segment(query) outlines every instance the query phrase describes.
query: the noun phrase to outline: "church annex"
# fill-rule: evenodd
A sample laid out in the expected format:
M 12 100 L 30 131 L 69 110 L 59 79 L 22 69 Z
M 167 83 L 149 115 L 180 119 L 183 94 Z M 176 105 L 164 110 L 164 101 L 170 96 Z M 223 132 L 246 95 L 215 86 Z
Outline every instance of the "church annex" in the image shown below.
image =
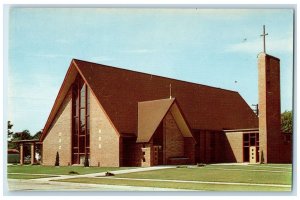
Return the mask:
M 267 163 L 291 163 L 291 144 L 284 140 L 284 135 L 280 130 L 280 63 L 279 59 L 261 52 L 258 59 L 259 77 L 259 118 L 252 110 L 238 92 L 142 73 L 79 60 L 73 59 L 68 70 L 45 126 L 40 141 L 42 145 L 42 165 L 54 165 L 57 151 L 58 151 L 61 165 L 83 164 L 85 157 L 89 158 L 90 166 L 144 166 L 234 162 Z

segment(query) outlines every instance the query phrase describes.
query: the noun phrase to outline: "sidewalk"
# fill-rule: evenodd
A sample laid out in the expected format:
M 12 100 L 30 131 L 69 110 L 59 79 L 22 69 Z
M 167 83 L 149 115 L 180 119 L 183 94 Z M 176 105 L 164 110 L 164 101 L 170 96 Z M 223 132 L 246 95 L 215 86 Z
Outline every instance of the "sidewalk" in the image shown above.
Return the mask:
M 114 192 L 123 191 L 194 191 L 192 190 L 179 189 L 165 188 L 148 187 L 128 186 L 108 185 L 102 184 L 92 184 L 76 183 L 72 183 L 49 181 L 35 181 L 29 180 L 13 179 L 9 179 L 8 182 L 9 190 L 10 192 L 25 191 L 95 191 L 93 192 L 102 191 L 116 191 Z
M 105 176 L 105 173 L 107 172 L 101 172 L 99 173 L 95 173 L 80 175 L 55 175 L 58 177 L 49 177 L 45 178 L 31 179 L 33 181 L 52 181 L 65 179 L 72 178 L 84 178 L 82 177 L 89 178 L 94 177 Z M 174 168 L 176 168 L 176 166 L 156 166 L 154 167 L 145 167 L 129 169 L 119 170 L 114 171 L 110 171 L 110 173 L 117 174 L 123 174 L 136 172 L 140 172 L 156 170 Z
M 129 180 L 146 181 L 161 182 L 165 182 L 184 183 L 190 183 L 205 184 L 224 185 L 235 185 L 254 186 L 258 186 L 273 187 L 277 187 L 290 188 L 291 186 L 291 185 L 273 184 L 267 184 L 249 183 L 244 183 L 238 182 L 240 183 L 233 182 L 229 182 L 205 181 L 200 181 L 182 180 L 164 179 L 156 179 L 138 178 L 126 178 L 114 177 L 116 178 L 108 177 L 98 177 L 96 178 L 105 179 L 124 180 Z

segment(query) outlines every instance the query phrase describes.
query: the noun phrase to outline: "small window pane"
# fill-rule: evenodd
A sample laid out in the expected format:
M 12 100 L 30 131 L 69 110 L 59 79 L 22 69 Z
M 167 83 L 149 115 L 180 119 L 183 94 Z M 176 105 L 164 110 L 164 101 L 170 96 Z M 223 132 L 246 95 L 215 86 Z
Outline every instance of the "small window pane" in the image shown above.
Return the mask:
M 84 153 L 85 151 L 85 137 L 79 137 L 79 153 Z
M 77 163 L 78 161 L 78 154 L 73 154 L 72 158 L 73 162 L 73 163 Z
M 79 104 L 79 99 L 77 95 L 76 99 L 76 103 L 75 101 L 76 105 L 75 104 L 76 109 L 75 116 L 77 116 L 78 118 L 79 114 L 79 110 L 78 112 Z
M 249 147 L 244 147 L 244 153 L 243 151 L 244 157 L 244 162 L 249 162 Z
M 82 122 L 83 124 L 83 121 L 85 125 L 85 109 L 80 109 L 80 119 Z
M 78 147 L 78 135 L 74 135 L 73 138 L 73 147 Z
M 255 137 L 251 137 L 250 140 L 250 146 L 255 146 Z
M 81 103 L 80 107 L 83 108 L 85 107 L 86 91 L 86 87 L 84 84 L 83 86 L 80 93 L 81 93 L 80 96 L 81 96 L 81 100 L 80 105 Z
M 89 116 L 87 116 L 86 121 L 87 119 L 86 124 L 86 126 L 89 131 L 90 127 L 90 123 Z M 89 134 L 88 132 L 87 134 Z
M 86 135 L 86 147 L 90 147 L 90 135 Z

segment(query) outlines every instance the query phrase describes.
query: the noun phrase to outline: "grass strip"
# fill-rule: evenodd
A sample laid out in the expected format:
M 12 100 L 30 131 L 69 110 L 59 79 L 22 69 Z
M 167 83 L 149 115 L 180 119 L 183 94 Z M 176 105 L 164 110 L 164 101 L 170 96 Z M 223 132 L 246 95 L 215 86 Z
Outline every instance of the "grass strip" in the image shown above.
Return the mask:
M 157 170 L 153 171 L 137 172 L 130 173 L 117 175 L 116 177 L 129 178 L 153 179 L 176 180 L 202 181 L 217 182 L 233 182 L 246 183 L 269 184 L 274 184 L 291 185 L 292 177 L 292 173 L 278 173 L 255 171 L 231 170 L 233 171 L 218 170 L 211 168 L 202 167 L 200 168 L 178 168 Z
M 34 179 L 43 178 L 58 177 L 56 176 L 50 176 L 42 175 L 26 174 L 8 174 L 8 179 Z
M 166 182 L 149 181 L 135 180 L 122 180 L 111 178 L 110 179 L 104 178 L 70 178 L 72 179 L 68 179 L 58 180 L 61 182 L 81 183 L 94 184 L 101 184 L 114 185 L 129 186 L 152 187 L 162 188 L 185 189 L 189 190 L 212 191 L 263 191 L 267 192 L 272 191 L 291 191 L 291 188 L 276 187 L 272 187 L 256 186 L 234 185 L 213 184 L 191 183 Z
M 57 167 L 53 166 L 31 165 L 22 165 L 24 166 L 17 165 L 7 166 L 7 172 L 10 173 L 17 173 L 38 174 L 46 174 L 65 175 L 69 175 L 70 172 L 76 172 L 81 175 L 83 174 L 98 173 L 110 171 L 114 171 L 119 170 L 128 169 L 131 167 L 93 167 L 73 166 L 61 166 Z

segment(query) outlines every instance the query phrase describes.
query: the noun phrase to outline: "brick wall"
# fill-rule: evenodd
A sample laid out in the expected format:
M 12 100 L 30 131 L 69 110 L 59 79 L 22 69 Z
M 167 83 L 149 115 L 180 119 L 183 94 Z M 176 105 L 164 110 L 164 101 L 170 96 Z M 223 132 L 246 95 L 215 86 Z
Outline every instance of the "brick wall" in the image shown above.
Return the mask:
M 151 142 L 147 144 L 146 143 L 145 147 L 141 148 L 142 150 L 142 155 L 143 153 L 141 165 L 142 167 L 146 167 L 153 166 L 153 147 Z
M 56 152 L 59 152 L 60 160 L 60 165 L 65 166 L 71 164 L 71 113 L 72 105 L 71 96 L 71 92 L 68 93 L 61 106 L 50 128 L 48 133 L 43 142 L 43 165 L 54 165 L 56 157 Z
M 165 162 L 163 162 L 168 164 L 168 159 L 172 157 L 184 157 L 184 138 L 178 127 L 171 113 L 168 113 L 164 119 L 163 125 L 164 124 L 165 144 L 164 148 Z
M 225 135 L 223 131 L 219 131 L 199 130 L 194 130 L 194 134 L 196 138 L 197 143 L 195 153 L 195 157 L 197 158 L 196 162 L 201 163 L 211 163 L 226 162 L 225 153 L 225 143 L 226 145 Z
M 281 126 L 280 115 L 280 60 L 276 58 L 262 53 L 259 55 L 258 62 L 258 77 L 259 81 L 258 85 L 259 93 L 259 123 L 260 145 L 260 155 L 262 151 L 264 155 L 264 161 L 267 163 L 275 163 L 280 162 L 280 155 L 279 157 L 281 135 L 280 126 Z
M 236 162 L 240 163 L 243 162 L 243 133 L 241 132 L 229 132 L 225 133 L 225 138 L 226 136 L 224 149 L 225 153 L 225 162 Z
M 130 166 L 138 166 L 138 167 L 142 166 L 142 164 L 144 156 L 142 151 L 142 147 L 143 145 L 139 143 L 140 144 L 134 143 L 136 144 L 132 144 L 132 146 L 130 146 L 131 151 L 132 155 L 131 157 L 132 159 L 130 161 Z
M 184 157 L 185 157 L 189 158 L 188 163 L 189 164 L 195 164 L 195 142 L 193 138 L 189 137 L 185 137 L 184 140 Z
M 89 89 L 90 95 L 90 152 L 90 166 L 105 166 L 116 167 L 120 166 L 119 147 L 120 147 L 119 142 L 119 137 L 116 131 L 112 125 L 95 97 Z
M 206 163 L 206 149 L 205 145 L 206 145 L 205 141 L 205 137 L 206 137 L 205 131 L 201 131 L 203 130 L 197 132 L 198 134 L 198 141 L 199 145 L 198 146 L 199 150 L 198 148 L 199 156 L 198 154 L 199 159 L 198 162 L 201 163 Z

